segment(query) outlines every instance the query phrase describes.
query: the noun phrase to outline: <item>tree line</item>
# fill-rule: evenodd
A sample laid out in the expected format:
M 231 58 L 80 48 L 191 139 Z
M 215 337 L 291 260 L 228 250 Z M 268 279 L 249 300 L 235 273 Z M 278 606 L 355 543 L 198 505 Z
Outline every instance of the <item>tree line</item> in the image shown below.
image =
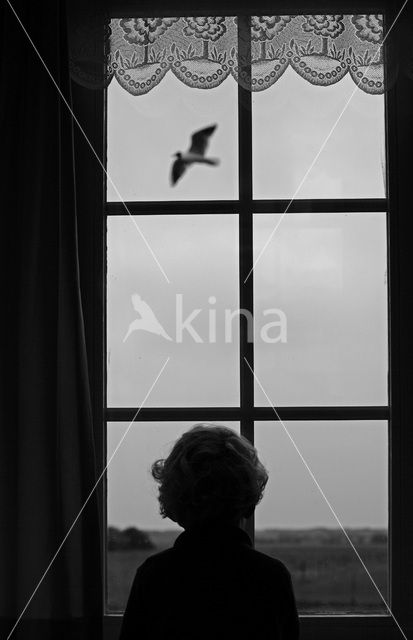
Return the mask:
M 107 535 L 107 545 L 108 551 L 121 550 L 134 550 L 139 549 L 148 550 L 156 548 L 148 535 L 148 534 L 135 527 L 128 527 L 122 530 L 109 525 Z

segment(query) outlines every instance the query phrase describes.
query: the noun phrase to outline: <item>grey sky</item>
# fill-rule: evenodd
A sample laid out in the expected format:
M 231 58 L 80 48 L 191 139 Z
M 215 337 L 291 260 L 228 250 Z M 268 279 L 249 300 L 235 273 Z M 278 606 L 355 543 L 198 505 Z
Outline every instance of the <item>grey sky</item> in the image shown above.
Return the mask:
M 383 422 L 345 422 L 287 422 L 286 426 L 313 472 L 343 525 L 347 527 L 368 526 L 387 527 L 387 424 Z M 131 524 L 148 529 L 177 528 L 176 524 L 159 516 L 156 484 L 150 476 L 150 466 L 155 459 L 167 455 L 174 442 L 193 423 L 134 423 L 108 469 L 108 523 L 123 527 Z M 261 528 L 289 527 L 337 527 L 337 523 L 279 422 L 258 422 L 256 426 L 256 446 L 270 477 L 263 500 L 256 510 L 256 527 Z M 128 423 L 110 423 L 108 427 L 108 457 L 112 453 L 128 427 Z M 239 426 L 234 423 L 221 422 L 237 430 Z
M 238 351 L 236 321 L 231 345 L 223 342 L 223 310 L 238 308 L 237 216 L 206 216 L 140 217 L 138 223 L 171 281 L 168 285 L 128 216 L 108 220 L 108 406 L 139 406 L 167 356 L 172 358 L 146 406 L 234 405 L 238 403 Z M 274 404 L 383 404 L 387 402 L 386 232 L 384 214 L 336 215 L 286 215 L 253 274 L 258 331 L 264 309 L 276 307 L 286 312 L 289 338 L 285 344 L 268 345 L 256 340 L 256 372 Z M 169 75 L 147 96 L 132 97 L 113 81 L 108 89 L 108 170 L 124 200 L 219 199 L 237 198 L 237 84 L 229 77 L 219 88 L 206 91 L 190 89 Z M 349 78 L 329 87 L 313 87 L 289 69 L 271 89 L 253 96 L 254 192 L 256 198 L 290 198 L 355 86 Z M 379 423 L 339 423 L 291 425 L 323 488 L 347 526 L 387 526 L 387 425 Z M 382 96 L 369 96 L 358 90 L 297 197 L 383 197 L 384 103 Z M 109 524 L 135 524 L 148 528 L 172 526 L 157 515 L 156 490 L 147 473 L 151 462 L 189 425 L 158 425 L 154 423 L 132 427 L 109 469 Z M 296 453 L 275 424 L 257 425 L 257 445 L 271 473 L 271 481 L 257 515 L 257 526 L 336 526 Z M 131 303 L 131 295 L 136 292 L 148 303 L 169 335 L 175 337 L 176 294 L 182 294 L 184 317 L 197 307 L 203 309 L 192 324 L 206 342 L 197 345 L 188 333 L 181 344 L 144 331 L 136 331 L 123 343 L 129 324 L 138 317 Z M 186 148 L 192 131 L 217 121 L 219 127 L 211 140 L 209 154 L 222 158 L 220 168 L 198 167 L 191 169 L 174 190 L 168 185 L 172 152 Z M 277 222 L 277 215 L 256 216 L 254 232 L 256 256 Z M 216 309 L 217 343 L 207 344 L 209 310 Z M 109 452 L 114 447 L 127 425 L 111 424 L 108 429 Z M 118 200 L 109 184 L 108 200 Z M 256 404 L 268 404 L 259 391 Z
M 189 88 L 169 72 L 158 86 L 145 95 L 136 97 L 129 94 L 114 80 L 108 88 L 108 171 L 123 200 L 142 200 L 229 199 L 237 197 L 238 183 L 237 130 L 237 84 L 230 76 L 216 89 L 205 90 Z M 355 88 L 354 82 L 347 76 L 335 85 L 324 87 L 311 85 L 289 68 L 269 90 L 253 94 L 254 170 L 254 196 L 258 198 L 291 198 Z M 345 197 L 384 197 L 382 162 L 384 157 L 384 96 L 369 95 L 358 89 L 297 196 L 301 198 Z M 209 153 L 222 159 L 220 168 L 196 167 L 174 189 L 169 186 L 169 172 L 173 153 L 187 148 L 192 131 L 215 122 L 219 125 L 211 140 Z M 108 182 L 108 200 L 119 200 L 118 196 Z

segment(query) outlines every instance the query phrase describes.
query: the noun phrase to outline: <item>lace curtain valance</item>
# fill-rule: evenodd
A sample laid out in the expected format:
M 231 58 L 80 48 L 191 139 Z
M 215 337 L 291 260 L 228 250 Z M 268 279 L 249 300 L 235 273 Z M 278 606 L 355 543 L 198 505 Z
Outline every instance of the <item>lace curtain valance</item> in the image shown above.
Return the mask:
M 382 47 L 383 35 L 383 20 L 381 15 L 376 14 L 330 15 L 302 15 L 252 16 L 251 21 L 251 79 L 244 78 L 239 72 L 242 62 L 238 55 L 237 17 L 198 17 L 134 18 L 112 19 L 108 25 L 108 83 L 114 77 L 125 90 L 134 95 L 145 94 L 162 81 L 167 73 L 172 73 L 181 81 L 191 87 L 204 89 L 215 88 L 230 76 L 255 91 L 262 91 L 273 85 L 283 74 L 289 66 L 303 78 L 312 84 L 326 86 L 336 83 L 348 74 L 363 91 L 372 94 L 379 94 L 384 92 Z
M 379 94 L 392 86 L 398 75 L 402 73 L 413 79 L 413 26 L 406 24 L 400 30 L 397 21 L 385 44 L 387 50 L 385 82 L 382 62 L 383 18 L 380 14 L 365 14 L 345 15 L 337 14 L 258 16 L 251 17 L 251 78 L 243 76 L 243 59 L 238 54 L 238 26 L 236 17 L 118 18 L 110 19 L 104 1 L 92 10 L 84 0 L 73 0 L 68 6 L 68 29 L 70 56 L 70 68 L 72 79 L 90 89 L 99 89 L 111 82 L 114 77 L 130 94 L 139 95 L 149 92 L 170 72 L 189 86 L 206 89 L 215 87 L 231 75 L 235 80 L 254 91 L 262 91 L 277 81 L 289 66 L 308 82 L 322 86 L 333 84 L 349 74 L 357 86 L 367 93 Z

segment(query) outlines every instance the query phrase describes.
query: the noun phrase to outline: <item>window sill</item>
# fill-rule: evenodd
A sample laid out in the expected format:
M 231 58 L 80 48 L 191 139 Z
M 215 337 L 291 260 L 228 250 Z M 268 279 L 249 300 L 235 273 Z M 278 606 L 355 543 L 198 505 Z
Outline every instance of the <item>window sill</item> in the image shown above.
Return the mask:
M 337 640 L 341 638 L 355 640 L 400 640 L 402 635 L 390 615 L 377 616 L 373 615 L 345 615 L 341 616 L 317 615 L 302 615 L 300 619 L 301 632 L 299 640 Z M 104 640 L 117 640 L 120 630 L 122 615 L 118 614 L 104 616 Z

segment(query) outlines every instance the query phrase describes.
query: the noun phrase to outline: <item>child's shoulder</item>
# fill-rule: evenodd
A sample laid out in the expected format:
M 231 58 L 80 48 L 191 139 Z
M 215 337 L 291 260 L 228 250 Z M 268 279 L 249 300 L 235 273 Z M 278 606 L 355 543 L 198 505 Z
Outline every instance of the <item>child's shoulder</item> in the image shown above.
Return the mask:
M 276 580 L 278 584 L 290 582 L 291 578 L 289 571 L 282 561 L 246 545 L 230 551 L 227 557 L 229 565 L 232 564 L 238 568 L 242 566 L 249 574 L 259 576 L 266 576 L 270 581 Z M 174 547 L 172 547 L 153 554 L 147 558 L 137 571 L 142 575 L 145 574 L 149 577 L 152 574 L 167 570 L 173 571 L 178 570 L 180 574 L 184 568 L 194 567 L 199 562 L 206 562 L 202 553 L 200 558 L 195 553 L 189 556 L 183 555 Z M 211 563 L 218 562 L 218 558 L 214 558 L 213 554 L 209 559 Z
M 173 547 L 171 547 L 155 553 L 147 557 L 143 563 L 138 567 L 137 572 L 142 576 L 146 575 L 149 577 L 151 573 L 155 573 L 159 570 L 164 570 L 169 568 L 176 563 L 176 555 Z
M 174 549 L 175 548 L 171 547 L 155 553 L 147 557 L 143 564 L 140 566 L 145 566 L 150 567 L 154 566 L 158 564 L 163 564 L 163 563 L 173 559 L 174 555 Z
M 257 567 L 275 575 L 280 578 L 286 579 L 287 581 L 291 579 L 290 572 L 282 561 L 272 556 L 271 556 L 251 547 L 247 550 L 246 554 L 249 558 L 251 564 L 255 564 Z

